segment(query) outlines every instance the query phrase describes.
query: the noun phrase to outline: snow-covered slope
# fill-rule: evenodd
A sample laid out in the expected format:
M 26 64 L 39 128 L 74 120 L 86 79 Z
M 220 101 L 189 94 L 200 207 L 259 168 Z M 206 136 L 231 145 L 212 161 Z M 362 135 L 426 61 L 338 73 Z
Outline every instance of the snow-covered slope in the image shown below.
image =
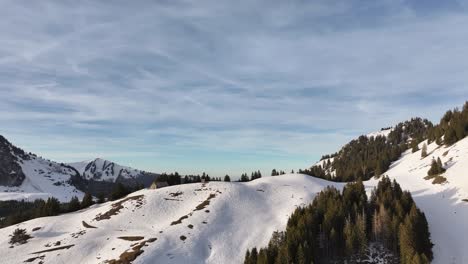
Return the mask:
M 78 170 L 81 175 L 84 179 L 91 180 L 102 181 L 115 182 L 119 178 L 130 179 L 134 179 L 142 175 L 143 171 L 119 165 L 113 162 L 99 158 L 90 161 L 86 161 L 74 163 L 70 163 L 68 164 Z
M 396 179 L 403 189 L 410 190 L 417 204 L 424 212 L 428 220 L 433 243 L 435 244 L 434 250 L 435 258 L 433 262 L 442 264 L 449 263 L 468 263 L 468 244 L 465 242 L 468 237 L 468 202 L 462 199 L 468 199 L 468 137 L 449 147 L 439 146 L 434 143 L 428 145 L 428 156 L 425 158 L 421 158 L 421 150 L 414 153 L 409 150 L 403 154 L 399 160 L 392 164 L 390 169 L 385 174 L 392 179 Z M 433 157 L 436 159 L 440 157 L 447 171 L 442 175 L 447 178 L 447 182 L 443 184 L 432 184 L 432 180 L 424 180 L 425 175 L 426 177 Z M 379 181 L 374 179 L 367 182 L 368 185 L 374 185 Z M 418 146 L 421 148 L 423 144 L 428 142 L 423 142 Z
M 387 137 L 393 129 L 394 128 L 387 128 L 389 129 L 384 129 L 379 131 L 370 133 L 365 136 L 369 138 L 371 137 L 375 137 L 380 136 Z
M 74 195 L 81 199 L 84 194 L 69 183 L 70 177 L 76 175 L 77 172 L 72 168 L 65 165 L 50 161 L 27 153 L 25 157 L 18 157 L 18 162 L 25 176 L 25 177 L 20 186 L 0 186 L 0 200 L 21 200 L 23 199 L 32 201 L 39 198 L 46 199 L 49 197 L 55 197 L 61 201 L 69 201 Z
M 199 183 L 169 187 L 157 190 L 141 190 L 120 201 L 98 205 L 82 211 L 54 217 L 36 219 L 0 230 L 0 253 L 6 263 L 19 263 L 37 257 L 32 263 L 42 260 L 46 263 L 63 263 L 72 259 L 78 263 L 104 263 L 124 256 L 137 255 L 139 250 L 144 250 L 133 263 L 241 263 L 247 248 L 265 246 L 274 230 L 284 230 L 288 217 L 296 207 L 309 203 L 319 191 L 330 185 L 341 189 L 344 184 L 331 182 L 300 174 L 286 175 L 262 178 L 248 183 L 211 182 L 204 185 Z M 421 159 L 421 151 L 413 153 L 406 151 L 385 174 L 399 182 L 403 189 L 410 190 L 418 206 L 425 212 L 431 231 L 436 264 L 455 263 L 468 263 L 468 244 L 464 241 L 468 234 L 468 203 L 462 200 L 468 198 L 468 137 L 449 147 L 428 144 L 428 156 Z M 425 179 L 433 157 L 440 157 L 447 171 L 443 174 L 449 182 L 439 185 Z M 25 228 L 33 237 L 27 244 L 8 248 L 9 236 L 16 227 Z M 377 183 L 377 178 L 364 183 L 369 193 Z
M 241 263 L 247 248 L 267 245 L 273 231 L 285 229 L 288 217 L 296 207 L 309 203 L 318 192 L 331 183 L 326 181 L 303 175 L 284 175 L 275 177 L 267 177 L 247 183 L 234 183 L 216 182 L 181 185 L 154 190 L 143 190 L 132 194 L 120 201 L 98 205 L 86 210 L 59 216 L 36 219 L 0 230 L 0 253 L 4 263 L 19 263 L 35 257 L 41 257 L 31 263 L 38 263 L 41 259 L 45 263 L 69 263 L 71 259 L 75 263 L 104 263 L 108 260 L 119 259 L 123 253 L 130 254 L 140 245 L 144 251 L 133 263 Z M 34 237 L 26 244 L 8 248 L 9 235 L 18 227 L 24 228 Z M 119 205 L 123 206 L 117 213 L 111 213 Z M 53 249 L 60 250 L 49 252 L 33 253 Z M 340 188 L 343 184 L 332 183 Z M 59 249 L 69 245 L 70 249 Z

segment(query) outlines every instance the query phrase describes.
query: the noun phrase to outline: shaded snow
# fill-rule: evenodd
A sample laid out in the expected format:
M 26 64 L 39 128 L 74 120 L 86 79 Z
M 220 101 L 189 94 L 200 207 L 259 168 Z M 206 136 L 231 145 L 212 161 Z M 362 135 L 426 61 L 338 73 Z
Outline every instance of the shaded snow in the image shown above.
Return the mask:
M 461 201 L 468 198 L 468 137 L 449 147 L 438 146 L 434 143 L 428 145 L 428 156 L 422 160 L 421 155 L 421 150 L 414 153 L 409 150 L 397 161 L 393 163 L 391 167 L 385 174 L 392 179 L 396 179 L 403 189 L 410 190 L 415 201 L 425 214 L 428 220 L 433 243 L 435 244 L 434 249 L 435 258 L 433 262 L 442 264 L 451 263 L 468 263 L 468 245 L 465 240 L 468 236 L 468 202 Z M 440 157 L 447 171 L 443 175 L 449 181 L 444 184 L 432 184 L 432 180 L 425 180 L 424 178 L 429 170 L 432 158 Z M 378 180 L 371 180 L 365 184 L 375 185 Z M 425 141 L 418 146 L 421 148 Z

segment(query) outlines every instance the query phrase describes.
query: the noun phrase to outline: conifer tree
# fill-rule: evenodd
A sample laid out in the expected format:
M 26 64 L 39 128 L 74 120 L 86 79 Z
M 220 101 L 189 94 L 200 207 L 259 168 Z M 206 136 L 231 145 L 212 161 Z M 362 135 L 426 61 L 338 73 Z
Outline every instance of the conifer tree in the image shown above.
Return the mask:
M 416 140 L 412 140 L 411 144 L 412 148 L 412 153 L 414 153 L 418 151 L 419 151 L 418 142 Z
M 68 204 L 68 208 L 67 208 L 69 212 L 73 212 L 79 210 L 80 208 L 80 202 L 78 198 L 79 197 L 73 196 Z
M 424 143 L 421 150 L 421 157 L 423 158 L 427 157 L 428 153 L 427 155 L 427 147 L 426 143 Z
M 86 208 L 94 204 L 93 198 L 91 194 L 90 193 L 86 193 L 83 198 L 81 204 L 81 208 Z

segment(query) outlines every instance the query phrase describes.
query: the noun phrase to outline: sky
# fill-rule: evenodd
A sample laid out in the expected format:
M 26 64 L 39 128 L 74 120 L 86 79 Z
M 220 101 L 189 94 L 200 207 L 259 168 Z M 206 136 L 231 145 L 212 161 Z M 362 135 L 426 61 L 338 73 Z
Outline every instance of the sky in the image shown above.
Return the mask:
M 208 173 L 214 176 L 233 175 L 259 170 L 267 175 L 273 168 L 287 170 L 311 167 L 322 155 L 334 152 L 351 139 L 417 116 L 437 122 L 446 110 L 462 105 L 468 97 L 468 1 L 335 0 L 305 1 L 248 0 L 230 1 L 217 0 L 177 1 L 45 1 L 0 0 L 0 133 L 21 148 L 60 162 L 90 160 L 99 157 L 152 172 Z

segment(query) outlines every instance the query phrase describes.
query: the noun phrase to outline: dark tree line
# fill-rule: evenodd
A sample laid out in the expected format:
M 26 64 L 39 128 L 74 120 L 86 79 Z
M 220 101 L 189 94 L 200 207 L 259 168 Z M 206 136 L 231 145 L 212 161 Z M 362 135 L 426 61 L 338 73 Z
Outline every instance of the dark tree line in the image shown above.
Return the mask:
M 208 173 L 203 172 L 201 176 L 199 175 L 187 175 L 183 176 L 178 173 L 178 172 L 168 174 L 166 173 L 161 174 L 156 180 L 156 181 L 161 182 L 167 182 L 170 186 L 183 184 L 196 183 L 204 181 L 206 182 L 213 181 L 222 181 L 222 177 L 212 177 L 207 174 Z M 229 177 L 227 174 L 224 178 L 225 182 L 227 180 L 226 176 Z
M 260 170 L 252 172 L 250 178 L 249 177 L 247 173 L 243 173 L 241 176 L 239 180 L 239 182 L 245 182 L 252 181 L 256 179 L 258 179 L 262 177 Z
M 409 192 L 404 192 L 396 182 L 384 177 L 372 193 L 369 201 L 362 182 L 348 183 L 341 192 L 332 187 L 328 187 L 316 196 L 312 203 L 306 207 L 297 208 L 288 221 L 285 232 L 275 232 L 266 248 L 254 248 L 247 251 L 244 263 L 251 264 L 310 263 L 327 263 L 351 261 L 364 254 L 371 243 L 381 245 L 393 254 L 395 259 L 401 263 L 430 263 L 433 257 L 432 248 L 428 226 L 425 216 L 416 206 Z
M 271 176 L 277 176 L 286 174 L 284 171 L 280 170 L 277 171 L 276 169 L 273 169 L 271 173 Z M 294 171 L 291 172 L 294 173 Z
M 48 200 L 37 199 L 31 202 L 22 200 L 20 201 L 0 201 L 0 228 L 12 225 L 36 218 L 50 216 L 54 216 L 65 213 L 73 212 L 90 206 L 94 204 L 93 197 L 89 194 L 85 194 L 81 202 L 75 195 L 68 203 L 62 203 L 56 198 L 52 197 L 47 199 Z
M 23 200 L 19 201 L 0 201 L 0 228 L 12 225 L 36 218 L 50 216 L 55 216 L 61 214 L 73 212 L 89 207 L 96 203 L 102 203 L 106 201 L 113 201 L 124 197 L 130 193 L 143 188 L 143 186 L 139 185 L 132 188 L 124 185 L 121 182 L 114 185 L 112 190 L 106 198 L 104 195 L 99 195 L 96 200 L 90 193 L 86 193 L 81 201 L 75 196 L 72 197 L 69 202 L 60 202 L 56 197 L 51 197 L 46 200 L 41 199 L 37 199 L 33 201 L 27 201 Z
M 447 111 L 442 118 L 439 124 L 430 129 L 428 134 L 428 138 L 429 142 L 435 142 L 439 145 L 443 143 L 447 145 L 451 145 L 462 139 L 468 135 L 468 100 L 460 111 L 457 107 L 456 109 Z
M 374 176 L 378 176 L 387 171 L 391 163 L 397 160 L 403 152 L 410 148 L 415 152 L 420 150 L 418 144 L 427 139 L 430 143 L 434 141 L 440 144 L 444 143 L 449 145 L 452 144 L 468 135 L 468 101 L 461 111 L 457 109 L 447 112 L 441 120 L 439 125 L 434 126 L 429 120 L 418 118 L 414 118 L 409 121 L 400 123 L 394 127 L 387 137 L 381 136 L 372 137 L 362 136 L 348 143 L 338 153 L 323 156 L 321 160 L 328 159 L 323 165 L 316 165 L 304 170 L 298 172 L 334 181 L 345 182 L 360 180 L 367 180 Z M 427 145 L 423 144 L 421 156 L 426 158 L 427 154 Z M 331 171 L 335 171 L 333 176 Z

